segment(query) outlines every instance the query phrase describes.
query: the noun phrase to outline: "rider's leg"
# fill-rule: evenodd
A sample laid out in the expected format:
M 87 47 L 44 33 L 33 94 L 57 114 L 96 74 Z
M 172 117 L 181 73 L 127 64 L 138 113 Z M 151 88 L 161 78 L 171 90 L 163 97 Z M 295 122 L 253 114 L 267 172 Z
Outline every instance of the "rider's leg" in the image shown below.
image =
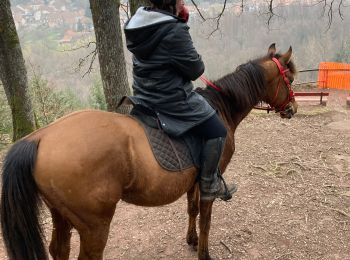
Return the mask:
M 213 200 L 216 198 L 220 198 L 224 200 L 229 200 L 237 189 L 237 188 L 234 184 L 226 185 L 219 171 L 218 167 L 221 155 L 224 147 L 227 131 L 224 126 L 219 117 L 215 113 L 215 115 L 193 129 L 194 133 L 201 136 L 206 140 L 201 155 L 200 185 L 201 196 L 200 200 Z

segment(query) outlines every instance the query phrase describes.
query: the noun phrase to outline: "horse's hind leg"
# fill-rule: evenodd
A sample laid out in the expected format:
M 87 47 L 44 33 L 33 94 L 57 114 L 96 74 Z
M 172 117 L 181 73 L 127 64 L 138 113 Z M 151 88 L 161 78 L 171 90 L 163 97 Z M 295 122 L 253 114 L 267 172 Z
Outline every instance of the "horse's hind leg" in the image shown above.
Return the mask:
M 54 209 L 50 209 L 52 217 L 53 225 L 53 229 L 51 242 L 49 248 L 50 253 L 51 255 L 54 260 L 67 260 L 69 259 L 70 247 L 71 230 L 72 228 L 71 224 L 64 219 L 58 211 Z
M 196 219 L 199 213 L 199 186 L 197 182 L 187 193 L 188 211 L 189 218 L 189 222 L 186 240 L 189 245 L 191 245 L 195 250 L 198 244 L 198 237 L 196 229 Z
M 112 206 L 105 206 L 103 211 L 98 212 L 85 212 L 84 214 L 80 214 L 82 217 L 82 222 L 76 227 L 80 236 L 80 250 L 78 260 L 103 260 L 103 252 L 107 242 L 110 226 L 110 224 L 114 214 L 116 205 L 115 204 Z
M 80 237 L 80 251 L 78 259 L 81 260 L 103 260 L 103 252 L 107 242 L 109 230 L 109 222 L 107 225 L 103 223 L 95 224 L 97 225 L 92 226 L 88 229 L 86 229 L 79 231 Z

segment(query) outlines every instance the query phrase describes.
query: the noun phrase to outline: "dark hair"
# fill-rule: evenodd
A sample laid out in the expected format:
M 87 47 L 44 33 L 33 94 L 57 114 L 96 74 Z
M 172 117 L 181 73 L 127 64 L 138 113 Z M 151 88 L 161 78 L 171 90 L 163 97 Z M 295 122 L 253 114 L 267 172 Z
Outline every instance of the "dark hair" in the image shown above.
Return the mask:
M 150 1 L 153 5 L 153 7 L 158 9 L 166 11 L 171 13 L 174 14 L 176 13 L 176 0 L 150 0 Z

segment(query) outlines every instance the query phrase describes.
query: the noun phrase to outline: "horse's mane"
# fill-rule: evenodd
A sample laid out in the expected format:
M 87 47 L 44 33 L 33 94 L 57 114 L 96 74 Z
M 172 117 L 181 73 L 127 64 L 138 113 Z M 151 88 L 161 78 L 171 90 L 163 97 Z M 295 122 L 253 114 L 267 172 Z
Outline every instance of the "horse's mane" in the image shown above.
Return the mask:
M 213 82 L 217 86 L 222 90 L 220 92 L 207 85 L 205 89 L 197 88 L 196 91 L 204 97 L 212 105 L 214 109 L 218 110 L 228 118 L 230 118 L 234 113 L 246 111 L 247 109 L 251 108 L 259 102 L 266 88 L 266 82 L 264 76 L 264 69 L 260 64 L 266 60 L 273 58 L 269 56 L 265 56 L 248 62 L 237 67 L 235 71 Z M 289 62 L 288 67 L 293 74 L 296 72 L 295 67 L 293 62 Z M 282 56 L 277 53 L 274 57 L 278 58 Z

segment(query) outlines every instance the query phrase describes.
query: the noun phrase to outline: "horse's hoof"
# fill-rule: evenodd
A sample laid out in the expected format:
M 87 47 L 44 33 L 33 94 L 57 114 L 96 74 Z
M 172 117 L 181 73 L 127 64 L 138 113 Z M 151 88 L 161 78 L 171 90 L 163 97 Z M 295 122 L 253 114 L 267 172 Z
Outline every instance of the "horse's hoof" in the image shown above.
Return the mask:
M 195 233 L 191 233 L 193 234 L 188 234 L 186 238 L 187 244 L 191 246 L 196 250 L 197 250 L 198 242 L 198 235 Z

